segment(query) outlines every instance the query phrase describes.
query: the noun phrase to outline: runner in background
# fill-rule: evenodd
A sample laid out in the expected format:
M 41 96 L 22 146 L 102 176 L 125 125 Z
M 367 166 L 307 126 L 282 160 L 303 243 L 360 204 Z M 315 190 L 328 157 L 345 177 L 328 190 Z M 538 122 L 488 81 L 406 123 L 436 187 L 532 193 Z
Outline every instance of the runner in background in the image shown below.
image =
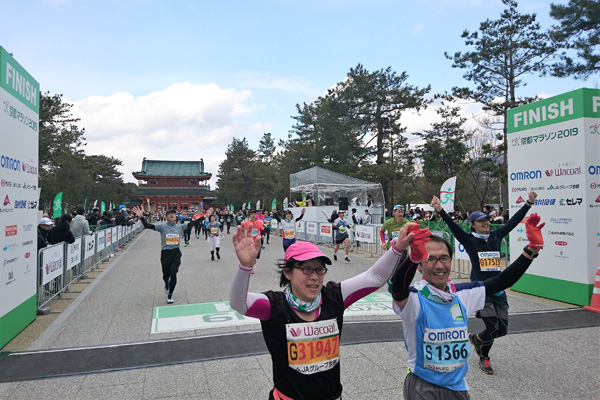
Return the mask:
M 381 227 L 380 234 L 383 252 L 390 248 L 390 241 L 396 237 L 401 229 L 409 220 L 404 217 L 405 210 L 404 206 L 400 205 L 395 205 L 393 209 L 392 214 L 393 218 L 386 220 Z
M 415 235 L 404 229 L 393 244 L 393 250 L 386 253 L 367 271 L 339 283 L 331 281 L 324 284 L 324 278 L 331 261 L 317 246 L 309 242 L 299 241 L 289 246 L 279 267 L 281 273 L 279 283 L 283 291 L 268 291 L 261 293 L 249 292 L 250 277 L 257 261 L 257 255 L 260 251 L 260 242 L 250 229 L 239 228 L 233 236 L 233 242 L 239 263 L 231 285 L 230 296 L 230 306 L 243 315 L 260 319 L 264 339 L 272 360 L 273 388 L 269 394 L 269 399 L 326 400 L 341 399 L 343 389 L 340 380 L 340 344 L 344 310 L 358 300 L 372 293 L 382 286 L 406 257 L 402 257 Z
M 337 261 L 337 252 L 339 249 L 342 242 L 345 246 L 344 250 L 345 254 L 344 260 L 350 263 L 349 254 L 350 246 L 349 239 L 348 230 L 351 230 L 348 223 L 345 219 L 345 211 L 339 209 L 338 214 L 338 218 L 333 223 L 333 229 L 335 233 L 335 246 L 333 255 L 333 259 Z
M 132 210 L 141 220 L 145 228 L 155 230 L 161 234 L 161 258 L 160 256 L 165 292 L 167 295 L 167 303 L 174 303 L 173 295 L 177 282 L 177 275 L 181 262 L 180 239 L 183 232 L 191 230 L 191 222 L 186 225 L 177 223 L 177 216 L 175 210 L 169 210 L 166 215 L 167 223 L 158 225 L 148 223 L 143 215 L 143 210 L 136 206 Z
M 265 228 L 265 232 L 266 244 L 269 244 L 271 227 L 272 227 L 272 217 L 268 210 L 264 210 L 264 215 L 263 224 Z
M 295 223 L 301 220 L 304 216 L 307 209 L 303 208 L 299 217 L 294 220 L 292 212 L 290 210 L 286 210 L 283 219 L 278 215 L 275 209 L 273 209 L 273 216 L 279 223 L 282 231 L 283 245 L 284 253 L 288 248 L 289 246 L 296 242 L 295 229 Z
M 260 242 L 262 245 L 264 237 L 264 226 L 262 222 L 256 219 L 256 210 L 251 210 L 249 213 L 249 221 L 244 221 L 242 225 L 244 230 L 250 230 L 254 239 L 260 236 Z M 256 259 L 260 259 L 261 250 L 257 253 Z M 261 244 L 261 249 L 263 248 Z
M 215 214 L 209 216 L 209 223 L 207 227 L 208 233 L 208 242 L 211 255 L 211 261 L 214 261 L 216 252 L 217 259 L 220 259 L 220 253 L 219 255 L 220 247 L 220 242 L 223 236 L 223 225 L 216 221 Z
M 469 215 L 468 219 L 472 232 L 467 233 L 453 221 L 451 217 L 444 210 L 438 197 L 434 196 L 431 204 L 448 226 L 455 237 L 464 247 L 470 259 L 472 264 L 470 277 L 471 281 L 482 281 L 499 275 L 501 270 L 501 256 L 500 251 L 503 238 L 521 222 L 537 198 L 537 194 L 532 190 L 528 195 L 528 200 L 520 210 L 505 224 L 490 232 L 490 225 L 489 216 L 480 211 L 475 211 Z M 478 334 L 470 334 L 470 340 L 480 358 L 479 366 L 482 371 L 490 375 L 494 373 L 490 362 L 489 353 L 495 339 L 506 335 L 508 331 L 508 305 L 506 293 L 502 290 L 486 298 L 485 307 L 477 312 L 476 316 L 484 321 L 485 329 Z

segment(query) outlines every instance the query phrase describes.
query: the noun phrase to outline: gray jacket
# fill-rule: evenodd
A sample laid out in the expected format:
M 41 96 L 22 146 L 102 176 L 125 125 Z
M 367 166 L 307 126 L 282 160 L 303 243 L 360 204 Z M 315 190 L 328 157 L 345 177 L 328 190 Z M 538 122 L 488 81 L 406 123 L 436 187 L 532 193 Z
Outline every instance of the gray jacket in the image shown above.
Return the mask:
M 88 221 L 86 219 L 83 215 L 76 215 L 72 220 L 70 229 L 73 234 L 75 238 L 90 234 L 90 230 Z

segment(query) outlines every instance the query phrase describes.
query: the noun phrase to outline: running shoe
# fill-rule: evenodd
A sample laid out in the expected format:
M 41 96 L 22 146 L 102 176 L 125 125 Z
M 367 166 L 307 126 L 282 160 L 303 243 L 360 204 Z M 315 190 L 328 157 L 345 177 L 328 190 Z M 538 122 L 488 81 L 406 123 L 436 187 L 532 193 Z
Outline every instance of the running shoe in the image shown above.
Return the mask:
M 494 370 L 491 366 L 489 357 L 481 357 L 479 361 L 479 366 L 481 370 L 485 373 L 490 375 L 494 374 Z
M 333 257 L 336 262 L 337 260 L 337 256 L 334 252 Z
M 220 254 L 218 253 L 216 255 L 218 260 L 219 259 L 220 261 Z
M 482 358 L 482 344 L 480 340 L 478 339 L 476 334 L 469 334 L 469 340 L 474 347 L 475 350 L 479 357 Z
M 167 299 L 167 303 L 170 304 L 174 303 L 174 300 L 172 296 L 173 295 L 169 295 Z
M 350 262 L 350 260 L 348 256 L 347 255 L 344 259 L 345 261 Z

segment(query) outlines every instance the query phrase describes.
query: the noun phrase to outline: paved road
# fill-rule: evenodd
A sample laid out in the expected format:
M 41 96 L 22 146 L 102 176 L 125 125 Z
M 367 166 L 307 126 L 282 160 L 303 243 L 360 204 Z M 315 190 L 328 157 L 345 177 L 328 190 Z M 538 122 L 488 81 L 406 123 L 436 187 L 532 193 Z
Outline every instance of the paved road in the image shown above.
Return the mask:
M 75 373 L 65 377 L 18 381 L 0 384 L 0 399 L 114 399 L 265 399 L 271 387 L 271 363 L 268 355 L 259 353 L 248 356 L 190 362 L 177 357 L 178 347 L 194 339 L 209 339 L 216 336 L 223 343 L 237 345 L 242 349 L 256 332 L 257 326 L 251 325 L 151 334 L 153 308 L 167 305 L 160 273 L 158 232 L 145 231 L 127 246 L 125 251 L 87 288 L 33 344 L 29 350 L 38 352 L 46 363 L 64 366 L 64 356 L 76 348 L 116 349 L 116 359 L 141 357 L 145 347 L 131 344 L 150 342 L 161 344 L 162 351 L 172 345 L 172 357 L 167 365 L 163 362 L 112 372 Z M 492 359 L 496 372 L 494 376 L 483 375 L 476 367 L 476 358 L 472 356 L 468 378 L 473 399 L 542 399 L 595 398 L 600 391 L 598 380 L 600 357 L 600 328 L 596 327 L 550 330 L 543 328 L 532 329 L 528 333 L 512 334 L 499 340 L 492 351 Z M 346 345 L 341 348 L 344 399 L 401 398 L 402 383 L 406 368 L 406 354 L 399 332 L 397 338 L 382 342 Z M 222 260 L 211 262 L 206 241 L 192 237 L 191 246 L 182 248 L 183 262 L 175 295 L 176 305 L 228 301 L 230 281 L 237 265 L 230 238 L 227 234 L 223 239 Z M 251 281 L 251 291 L 261 291 L 276 288 L 279 280 L 275 262 L 284 255 L 280 238 L 272 237 L 271 242 L 263 252 Z M 375 260 L 365 255 L 351 253 L 351 263 L 337 262 L 330 269 L 327 278 L 338 281 L 366 270 Z M 548 312 L 557 308 L 557 303 L 510 292 L 511 313 Z M 367 316 L 346 318 L 367 329 L 377 326 L 368 321 L 397 321 L 396 316 L 382 317 Z M 550 315 L 558 321 L 565 320 L 558 311 Z M 70 349 L 49 354 L 48 349 Z M 330 254 L 332 248 L 322 247 L 325 253 Z M 21 355 L 33 357 L 31 352 Z

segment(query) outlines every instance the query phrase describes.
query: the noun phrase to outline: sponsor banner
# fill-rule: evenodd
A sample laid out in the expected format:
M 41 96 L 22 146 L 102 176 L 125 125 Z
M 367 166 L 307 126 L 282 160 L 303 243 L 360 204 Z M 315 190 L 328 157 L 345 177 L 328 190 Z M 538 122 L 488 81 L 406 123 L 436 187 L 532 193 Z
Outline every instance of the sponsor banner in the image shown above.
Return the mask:
M 465 260 L 470 261 L 470 260 L 469 256 L 464 247 L 458 240 L 454 240 L 455 244 L 454 245 L 455 254 L 454 255 L 454 259 L 461 260 Z
M 306 233 L 310 235 L 317 235 L 318 231 L 318 223 L 316 222 L 306 222 Z
M 0 319 L 13 310 L 22 310 L 21 305 L 26 304 L 26 308 L 30 307 L 29 299 L 36 295 L 37 287 L 37 252 L 36 248 L 38 215 L 38 161 L 39 83 L 0 45 L 0 232 L 0 245 L 2 257 L 0 261 Z M 15 319 L 15 325 L 9 330 L 16 332 L 26 327 L 32 320 L 29 315 L 35 316 L 35 309 L 31 310 L 27 309 L 27 317 Z M 5 343 L 6 336 L 0 334 L 0 349 Z
M 326 237 L 332 237 L 332 224 L 330 223 L 321 223 L 319 224 L 320 228 L 320 235 Z
M 115 245 L 112 247 L 116 247 L 118 243 L 117 244 L 118 240 L 117 238 L 118 236 L 118 231 L 117 227 L 112 227 L 111 229 L 110 227 L 111 233 L 111 235 L 113 239 L 112 242 Z
M 123 226 L 120 225 L 116 227 L 117 229 L 117 240 L 120 242 L 122 238 L 123 230 L 122 231 Z
M 104 250 L 105 246 L 105 236 L 106 230 L 101 230 L 96 233 L 96 247 L 97 251 L 99 251 Z
M 593 284 L 600 257 L 600 249 L 595 242 L 600 232 L 600 207 L 593 207 L 600 193 L 594 186 L 600 184 L 600 164 L 599 160 L 600 136 L 597 129 L 600 125 L 600 89 L 580 89 L 510 110 L 508 114 L 508 154 L 509 212 L 514 215 L 525 203 L 529 189 L 539 194 L 530 212 L 537 212 L 546 225 L 543 231 L 547 244 L 537 260 L 528 270 L 526 274 L 558 280 L 586 284 Z M 510 236 L 511 262 L 518 258 L 520 248 L 527 244 L 523 225 L 519 225 Z M 555 299 L 559 296 L 548 289 L 544 296 Z M 522 290 L 518 282 L 512 289 Z
M 295 228 L 297 233 L 304 233 L 305 229 L 304 230 L 305 223 L 302 221 L 297 221 L 296 224 Z
M 42 284 L 44 285 L 56 278 L 62 275 L 63 271 L 64 246 L 64 242 L 62 243 L 46 247 L 41 252 L 42 255 L 41 262 Z
M 69 270 L 81 262 L 81 254 L 82 238 L 80 237 L 75 239 L 75 242 L 71 244 L 66 244 L 67 248 L 66 257 L 67 255 L 67 270 Z
M 107 246 L 111 244 L 112 242 L 112 229 L 107 229 L 106 232 L 105 238 L 106 238 L 105 242 Z
M 91 257 L 95 254 L 95 244 L 96 242 L 95 235 L 93 234 L 91 235 L 84 236 L 84 260 L 86 260 Z
M 354 227 L 356 239 L 357 241 L 369 243 L 376 243 L 376 230 L 375 226 L 369 225 L 355 225 Z

